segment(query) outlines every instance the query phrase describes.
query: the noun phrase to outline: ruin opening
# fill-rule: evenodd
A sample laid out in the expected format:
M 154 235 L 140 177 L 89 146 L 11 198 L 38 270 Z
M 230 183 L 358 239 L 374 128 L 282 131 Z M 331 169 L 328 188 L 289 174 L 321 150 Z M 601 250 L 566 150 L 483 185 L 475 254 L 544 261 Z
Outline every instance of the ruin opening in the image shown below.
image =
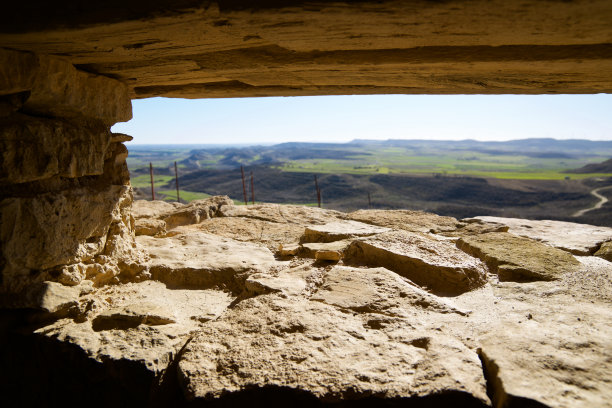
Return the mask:
M 605 406 L 610 400 L 612 229 L 570 222 L 491 217 L 460 219 L 425 211 L 366 209 L 345 213 L 328 208 L 330 174 L 308 181 L 310 195 L 322 196 L 323 207 L 272 204 L 238 205 L 225 195 L 184 203 L 136 200 L 127 163 L 130 134 L 111 132 L 112 125 L 132 118 L 132 100 L 151 97 L 224 98 L 335 95 L 612 94 L 612 4 L 609 0 L 535 1 L 474 0 L 303 1 L 180 0 L 83 2 L 79 0 L 35 1 L 6 4 L 0 23 L 0 395 L 20 406 L 101 405 L 180 406 L 287 403 L 343 406 L 356 404 L 497 406 Z M 247 201 L 250 168 L 231 195 Z M 455 178 L 441 172 L 420 189 L 446 181 L 452 189 Z M 358 200 L 375 208 L 378 197 L 364 188 Z M 479 180 L 470 189 L 456 188 L 454 197 L 478 194 Z M 252 185 L 258 197 L 267 195 L 257 171 Z M 581 218 L 610 208 L 609 203 L 576 217 Z M 530 187 L 517 182 L 516 189 L 528 195 Z M 496 199 L 484 192 L 481 200 Z
M 323 197 L 324 208 L 351 212 L 360 209 L 400 209 L 423 210 L 458 218 L 489 216 L 572 221 L 612 227 L 606 204 L 611 172 L 607 162 L 612 156 L 607 113 L 611 105 L 609 95 L 595 95 L 429 95 L 397 95 L 219 99 L 199 100 L 153 98 L 134 101 L 135 119 L 113 127 L 114 131 L 134 135 L 137 139 L 128 143 L 131 153 L 127 161 L 136 198 L 177 201 L 177 193 L 184 203 L 217 195 L 228 195 L 237 203 L 254 203 L 257 184 L 257 202 L 314 205 Z M 151 168 L 154 174 L 155 188 L 151 187 Z

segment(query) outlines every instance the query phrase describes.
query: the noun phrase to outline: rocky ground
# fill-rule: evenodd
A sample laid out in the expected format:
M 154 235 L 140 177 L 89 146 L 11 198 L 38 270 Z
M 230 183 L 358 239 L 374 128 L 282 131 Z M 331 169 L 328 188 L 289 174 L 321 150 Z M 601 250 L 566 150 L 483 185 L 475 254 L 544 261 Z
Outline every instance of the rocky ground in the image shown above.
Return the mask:
M 184 204 L 136 201 L 132 208 L 137 243 L 141 250 L 144 268 L 134 276 L 118 275 L 113 281 L 43 282 L 15 302 L 23 302 L 23 311 L 3 316 L 4 334 L 3 395 L 19 395 L 24 405 L 80 404 L 85 395 L 94 405 L 209 406 L 311 405 L 510 406 L 591 407 L 612 405 L 612 229 L 579 224 L 484 217 L 460 220 L 423 212 L 368 210 L 347 213 L 308 207 L 268 204 L 237 207 L 225 196 Z

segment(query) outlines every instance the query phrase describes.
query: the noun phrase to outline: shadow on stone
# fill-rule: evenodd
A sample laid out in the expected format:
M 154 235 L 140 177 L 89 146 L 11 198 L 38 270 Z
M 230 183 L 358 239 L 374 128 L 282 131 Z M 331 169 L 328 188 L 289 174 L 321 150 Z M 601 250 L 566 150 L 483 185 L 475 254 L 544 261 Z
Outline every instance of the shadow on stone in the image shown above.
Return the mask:
M 486 407 L 483 402 L 466 393 L 455 391 L 420 397 L 404 398 L 387 398 L 372 396 L 361 398 L 357 395 L 351 396 L 343 396 L 343 401 L 322 401 L 310 393 L 301 390 L 297 390 L 287 387 L 270 386 L 269 387 L 249 389 L 237 392 L 226 394 L 216 400 L 197 400 L 186 403 L 186 407 L 204 407 L 225 408 L 241 406 L 248 406 L 252 408 L 288 407 L 336 407 L 340 408 L 349 407 L 365 408 L 370 407 L 411 407 L 424 408 L 451 407 Z

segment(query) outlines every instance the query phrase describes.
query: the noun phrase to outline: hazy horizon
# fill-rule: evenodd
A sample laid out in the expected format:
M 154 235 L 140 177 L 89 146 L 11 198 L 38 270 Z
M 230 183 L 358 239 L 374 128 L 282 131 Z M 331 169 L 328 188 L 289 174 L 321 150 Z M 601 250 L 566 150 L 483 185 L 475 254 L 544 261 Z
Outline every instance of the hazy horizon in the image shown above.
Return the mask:
M 454 140 L 450 139 L 446 140 L 440 139 L 356 139 L 344 142 L 322 142 L 316 141 L 312 142 L 304 141 L 286 141 L 275 143 L 227 143 L 223 144 L 205 143 L 142 143 L 126 142 L 132 146 L 195 146 L 218 147 L 224 147 L 228 146 L 235 147 L 266 146 L 271 146 L 281 144 L 290 143 L 343 144 L 349 144 L 357 142 L 384 142 L 404 140 L 417 141 L 451 142 L 481 142 L 500 143 L 533 140 L 575 141 L 598 142 L 612 142 L 612 140 L 571 139 L 539 138 L 524 138 L 520 139 L 500 140 L 486 140 L 466 139 Z
M 448 140 L 507 141 L 533 138 L 578 139 L 597 141 L 612 141 L 612 94 L 589 95 L 381 95 L 195 99 L 152 98 L 133 101 L 134 120 L 113 126 L 113 131 L 135 136 L 131 146 L 168 144 L 179 145 L 268 145 L 289 142 L 346 143 L 356 139 L 379 140 Z

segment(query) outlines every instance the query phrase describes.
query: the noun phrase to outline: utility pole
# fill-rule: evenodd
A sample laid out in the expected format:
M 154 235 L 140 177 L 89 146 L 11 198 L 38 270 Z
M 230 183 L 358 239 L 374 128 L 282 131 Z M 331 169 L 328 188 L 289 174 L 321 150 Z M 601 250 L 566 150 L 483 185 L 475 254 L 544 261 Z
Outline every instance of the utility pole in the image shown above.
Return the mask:
M 152 200 L 155 200 L 154 183 L 154 177 L 152 164 L 150 161 L 150 174 L 151 184 Z
M 368 193 L 368 208 L 371 209 L 371 196 L 369 192 Z
M 174 164 L 175 172 L 175 179 L 177 195 L 177 202 L 181 203 L 180 202 L 179 189 L 178 172 L 177 167 L 177 163 L 175 160 Z
M 242 183 L 243 190 L 243 194 L 245 205 L 248 205 L 247 195 L 246 191 L 245 178 L 244 169 L 242 165 L 241 165 Z
M 251 193 L 252 203 L 254 206 L 255 202 L 254 187 L 254 180 L 253 173 L 251 170 L 250 174 L 251 188 Z
M 321 194 L 320 189 L 318 183 L 317 177 L 318 176 L 314 175 L 314 179 L 316 191 L 317 197 L 318 207 L 321 208 Z

